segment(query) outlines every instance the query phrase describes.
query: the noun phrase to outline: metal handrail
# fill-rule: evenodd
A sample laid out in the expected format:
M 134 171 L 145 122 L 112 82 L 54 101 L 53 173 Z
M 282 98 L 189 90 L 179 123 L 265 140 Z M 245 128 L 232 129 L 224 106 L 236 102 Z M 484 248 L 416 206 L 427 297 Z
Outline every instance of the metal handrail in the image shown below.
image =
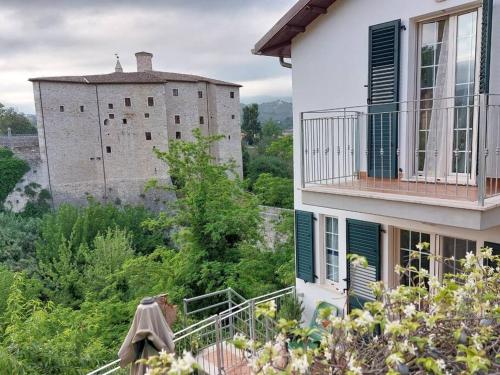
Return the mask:
M 337 108 L 305 111 L 300 113 L 300 150 L 301 187 L 306 188 L 317 185 L 330 186 L 338 189 L 376 191 L 410 195 L 416 195 L 474 202 L 484 207 L 486 198 L 500 196 L 500 103 L 498 94 L 477 94 L 466 96 L 455 96 Z
M 235 321 L 248 325 L 249 335 L 252 339 L 256 339 L 257 332 L 256 323 L 255 306 L 264 303 L 284 297 L 295 293 L 295 287 L 293 286 L 272 292 L 247 300 L 230 288 L 187 299 L 188 302 L 197 301 L 225 293 L 232 293 L 243 301 L 236 305 L 232 305 L 227 309 L 199 321 L 174 333 L 174 343 L 179 344 L 187 340 L 192 340 L 195 335 L 202 333 L 198 337 L 208 338 L 215 337 L 215 342 L 206 344 L 203 348 L 208 348 L 212 345 L 215 345 L 219 366 L 217 370 L 219 373 L 223 373 L 222 347 L 222 343 L 236 331 L 241 332 L 241 326 L 235 325 Z M 87 374 L 88 375 L 109 375 L 121 369 L 121 366 L 113 367 L 121 361 L 117 359 Z M 265 332 L 259 332 L 260 335 L 267 338 L 271 332 L 267 332 L 270 328 L 267 323 L 265 326 Z M 229 336 L 225 336 L 223 332 L 229 333 Z M 196 310 L 191 312 L 193 315 Z M 225 325 L 221 323 L 226 321 Z

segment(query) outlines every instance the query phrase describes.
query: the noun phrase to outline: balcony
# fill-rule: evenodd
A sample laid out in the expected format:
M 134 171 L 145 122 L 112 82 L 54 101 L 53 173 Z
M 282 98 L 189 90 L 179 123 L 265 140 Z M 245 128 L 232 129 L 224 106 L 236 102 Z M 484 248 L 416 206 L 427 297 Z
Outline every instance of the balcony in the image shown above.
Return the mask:
M 425 202 L 443 206 L 483 209 L 499 205 L 500 199 L 500 95 L 475 95 L 448 98 L 312 111 L 301 113 L 301 181 L 303 191 L 329 192 L 336 194 L 415 202 Z

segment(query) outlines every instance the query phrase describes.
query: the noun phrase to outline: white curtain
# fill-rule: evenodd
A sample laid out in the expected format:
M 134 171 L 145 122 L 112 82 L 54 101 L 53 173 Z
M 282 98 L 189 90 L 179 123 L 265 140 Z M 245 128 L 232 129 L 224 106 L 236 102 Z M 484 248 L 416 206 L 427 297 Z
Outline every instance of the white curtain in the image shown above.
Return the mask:
M 438 60 L 438 66 L 435 80 L 432 104 L 432 110 L 421 111 L 421 116 L 430 116 L 429 130 L 425 150 L 424 175 L 432 178 L 434 177 L 439 178 L 444 177 L 447 173 L 447 162 L 448 152 L 445 146 L 446 140 L 448 144 L 453 140 L 447 139 L 448 125 L 449 118 L 454 113 L 449 113 L 447 97 L 448 65 L 448 51 L 449 45 L 448 41 L 449 29 L 449 21 L 446 19 L 440 53 Z M 421 106 L 429 107 L 428 103 L 422 102 Z

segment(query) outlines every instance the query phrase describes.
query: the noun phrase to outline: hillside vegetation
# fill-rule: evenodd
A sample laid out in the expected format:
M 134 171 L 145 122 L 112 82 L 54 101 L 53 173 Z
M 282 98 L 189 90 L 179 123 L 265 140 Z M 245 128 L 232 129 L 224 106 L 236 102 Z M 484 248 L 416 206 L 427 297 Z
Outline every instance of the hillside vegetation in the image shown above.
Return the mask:
M 80 208 L 64 205 L 40 218 L 0 211 L 0 374 L 80 374 L 85 373 L 114 358 L 127 331 L 138 302 L 145 296 L 168 293 L 170 301 L 180 304 L 182 299 L 231 286 L 246 297 L 251 297 L 290 285 L 294 282 L 293 243 L 293 217 L 284 215 L 278 228 L 285 236 L 270 252 L 262 242 L 262 224 L 258 206 L 261 199 L 246 190 L 243 182 L 233 176 L 233 163 L 218 165 L 213 162 L 209 150 L 218 137 L 203 137 L 198 131 L 194 144 L 175 140 L 167 153 L 158 152 L 157 156 L 169 163 L 169 171 L 175 184 L 167 188 L 174 190 L 178 198 L 168 213 L 152 213 L 141 207 L 121 207 L 89 201 L 88 207 Z M 153 180 L 150 188 L 159 188 Z

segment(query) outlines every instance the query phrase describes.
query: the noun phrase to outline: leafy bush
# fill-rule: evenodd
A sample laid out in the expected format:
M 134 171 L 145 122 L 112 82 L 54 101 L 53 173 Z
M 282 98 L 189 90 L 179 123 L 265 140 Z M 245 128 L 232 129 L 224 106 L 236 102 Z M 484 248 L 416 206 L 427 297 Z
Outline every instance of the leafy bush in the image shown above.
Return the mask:
M 263 205 L 293 209 L 293 180 L 288 178 L 275 177 L 268 173 L 261 173 L 253 185 L 253 190 L 259 197 Z
M 263 173 L 267 173 L 277 177 L 289 178 L 293 177 L 290 174 L 289 167 L 286 161 L 280 158 L 275 156 L 260 155 L 251 159 L 248 168 L 248 174 L 246 177 L 248 181 L 249 188 L 252 189 L 255 182 L 259 176 Z
M 17 271 L 23 270 L 32 275 L 36 269 L 35 244 L 39 235 L 39 230 L 40 220 L 35 218 L 26 218 L 22 217 L 18 214 L 7 212 L 0 212 L 0 263 L 12 270 Z
M 1 175 L 0 184 L 0 206 L 1 206 L 9 194 L 14 188 L 24 174 L 30 170 L 28 163 L 14 156 L 10 150 L 0 148 L 0 177 Z

